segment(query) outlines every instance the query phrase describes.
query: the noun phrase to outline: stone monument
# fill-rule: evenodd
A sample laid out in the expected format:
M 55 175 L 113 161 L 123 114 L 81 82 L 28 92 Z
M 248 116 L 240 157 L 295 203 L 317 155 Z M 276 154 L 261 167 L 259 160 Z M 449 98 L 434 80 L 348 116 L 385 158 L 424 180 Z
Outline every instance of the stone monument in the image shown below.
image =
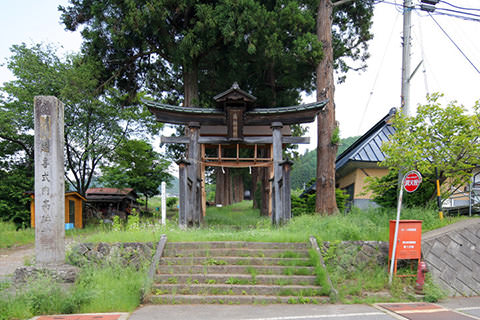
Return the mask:
M 35 134 L 34 141 L 35 163 L 35 219 L 36 223 L 35 230 L 35 253 L 37 266 L 52 266 L 65 264 L 65 205 L 64 194 L 65 190 L 64 177 L 64 104 L 54 96 L 36 96 L 34 100 L 34 122 Z

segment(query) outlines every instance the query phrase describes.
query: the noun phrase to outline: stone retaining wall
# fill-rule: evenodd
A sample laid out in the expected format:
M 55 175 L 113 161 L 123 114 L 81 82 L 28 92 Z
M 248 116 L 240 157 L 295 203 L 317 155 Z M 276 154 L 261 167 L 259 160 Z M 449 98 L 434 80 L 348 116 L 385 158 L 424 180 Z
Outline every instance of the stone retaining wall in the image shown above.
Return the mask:
M 323 244 L 321 249 L 323 256 L 327 263 L 329 263 L 329 255 L 335 255 L 333 263 L 347 272 L 351 272 L 355 269 L 362 269 L 367 266 L 378 265 L 386 266 L 388 262 L 388 243 L 379 241 L 349 241 L 333 242 L 325 241 Z
M 449 295 L 471 296 L 480 295 L 480 218 L 476 219 L 470 219 L 439 229 L 426 233 L 422 237 L 422 251 L 424 259 L 435 282 L 448 292 Z
M 111 244 L 105 243 L 82 243 L 72 248 L 72 251 L 67 258 L 69 263 L 76 266 L 80 266 L 87 262 L 92 262 L 100 264 L 107 263 L 120 263 L 124 265 L 132 265 L 139 268 L 144 263 L 150 261 L 155 252 L 153 243 L 149 242 L 147 243 L 115 243 Z

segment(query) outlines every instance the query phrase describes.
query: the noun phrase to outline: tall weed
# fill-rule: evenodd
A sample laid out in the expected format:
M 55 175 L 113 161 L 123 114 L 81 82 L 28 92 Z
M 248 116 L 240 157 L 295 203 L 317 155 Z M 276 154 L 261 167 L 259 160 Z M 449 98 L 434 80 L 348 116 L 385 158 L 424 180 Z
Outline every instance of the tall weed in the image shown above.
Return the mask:
M 0 220 L 0 248 L 8 248 L 15 245 L 22 245 L 30 243 L 34 241 L 35 234 L 34 229 L 26 228 L 28 229 L 20 229 L 17 231 L 14 222 L 5 222 Z

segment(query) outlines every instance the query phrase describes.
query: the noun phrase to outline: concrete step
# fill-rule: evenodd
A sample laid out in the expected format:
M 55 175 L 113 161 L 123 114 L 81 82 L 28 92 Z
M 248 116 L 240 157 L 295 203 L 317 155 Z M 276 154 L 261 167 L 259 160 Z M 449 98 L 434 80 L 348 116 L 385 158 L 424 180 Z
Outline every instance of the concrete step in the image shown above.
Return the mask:
M 261 249 L 239 248 L 216 248 L 202 249 L 180 248 L 169 248 L 168 245 L 163 254 L 164 257 L 224 257 L 228 256 L 245 257 L 267 257 L 278 258 L 282 257 L 289 258 L 308 258 L 309 254 L 307 249 L 297 249 L 293 250 L 279 249 Z
M 256 265 L 254 266 L 263 265 L 292 266 L 313 266 L 309 258 L 274 258 L 266 257 L 262 258 L 256 257 L 165 257 L 160 260 L 160 265 Z
M 281 304 L 290 303 L 312 303 L 316 304 L 328 301 L 328 297 L 324 296 L 305 297 L 291 296 L 242 295 L 152 295 L 147 297 L 147 301 L 154 304 L 266 304 L 283 303 Z
M 208 274 L 212 273 L 216 274 L 220 273 L 231 274 L 264 274 L 287 275 L 314 275 L 314 268 L 301 266 L 301 267 L 290 266 L 258 265 L 160 265 L 157 273 L 177 274 L 181 273 L 202 274 Z
M 317 296 L 325 294 L 319 286 L 286 285 L 280 286 L 282 285 L 238 284 L 202 284 L 155 284 L 154 287 L 153 293 L 157 295 L 169 294 L 206 295 L 260 295 L 297 296 Z
M 233 241 L 229 241 L 225 242 L 168 242 L 166 246 L 167 250 L 174 249 L 198 249 L 231 248 L 261 249 L 282 249 L 286 250 L 307 249 L 311 248 L 305 243 L 281 243 L 259 242 Z
M 233 283 L 246 284 L 250 283 L 278 285 L 316 285 L 316 276 L 310 275 L 306 276 L 302 275 L 294 275 L 290 276 L 278 275 L 256 275 L 254 280 L 250 274 L 158 274 L 154 277 L 157 284 L 164 283 L 180 283 L 203 284 L 211 283 L 212 284 Z

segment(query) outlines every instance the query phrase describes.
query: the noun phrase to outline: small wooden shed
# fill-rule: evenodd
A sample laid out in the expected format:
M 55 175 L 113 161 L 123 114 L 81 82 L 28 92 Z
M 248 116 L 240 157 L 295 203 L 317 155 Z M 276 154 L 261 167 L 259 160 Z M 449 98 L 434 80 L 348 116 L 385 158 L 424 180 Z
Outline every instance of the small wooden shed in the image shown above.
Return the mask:
M 65 192 L 65 223 L 73 223 L 75 228 L 83 228 L 83 202 L 87 200 L 77 192 Z M 30 196 L 32 200 L 30 205 L 31 215 L 31 227 L 35 227 L 35 208 L 34 193 L 29 192 Z

